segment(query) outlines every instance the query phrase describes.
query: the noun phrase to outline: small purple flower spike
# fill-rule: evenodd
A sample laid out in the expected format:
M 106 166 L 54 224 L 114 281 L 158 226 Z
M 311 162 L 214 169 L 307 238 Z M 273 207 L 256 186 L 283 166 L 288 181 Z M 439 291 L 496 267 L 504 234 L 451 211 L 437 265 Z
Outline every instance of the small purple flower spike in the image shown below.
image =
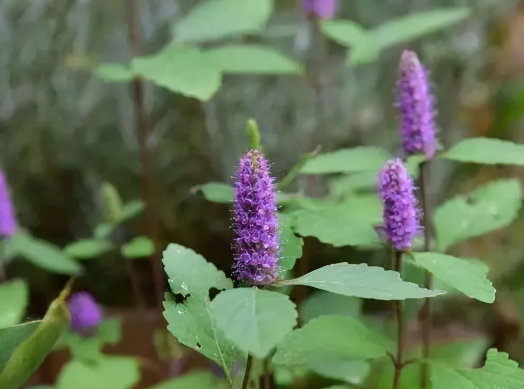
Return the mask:
M 338 0 L 302 0 L 302 6 L 304 10 L 307 15 L 312 15 L 324 20 L 329 20 L 334 18 L 337 8 Z
M 385 232 L 394 248 L 400 251 L 408 250 L 412 245 L 414 237 L 420 233 L 422 228 L 419 223 L 420 217 L 420 213 L 416 206 L 417 202 L 413 192 L 414 190 L 413 181 L 410 177 L 406 168 L 400 159 L 395 159 L 387 162 L 383 169 L 378 173 L 378 181 L 380 193 L 384 209 L 383 212 L 383 219 Z
M 68 302 L 68 307 L 71 317 L 71 329 L 72 331 L 84 336 L 89 336 L 93 334 L 100 323 L 102 319 L 102 313 L 94 298 L 88 292 L 80 292 L 72 295 Z
M 436 114 L 434 98 L 431 92 L 427 72 L 414 52 L 410 51 L 404 51 L 401 57 L 400 66 L 400 75 L 398 84 L 399 104 L 401 115 L 400 133 L 404 150 L 407 155 L 420 154 L 425 154 L 427 159 L 431 159 L 435 155 L 436 149 L 436 131 L 435 118 Z
M 14 235 L 16 231 L 17 225 L 13 207 L 12 203 L 10 199 L 8 186 L 3 172 L 0 169 L 0 236 L 5 237 L 10 237 Z
M 271 283 L 277 279 L 279 275 L 277 263 L 277 254 L 279 250 L 279 231 L 273 179 L 270 175 L 268 164 L 262 153 L 256 150 L 250 150 L 240 161 L 236 177 L 234 211 L 234 229 L 236 233 L 234 244 L 234 257 L 233 272 L 239 280 L 251 285 L 263 285 Z

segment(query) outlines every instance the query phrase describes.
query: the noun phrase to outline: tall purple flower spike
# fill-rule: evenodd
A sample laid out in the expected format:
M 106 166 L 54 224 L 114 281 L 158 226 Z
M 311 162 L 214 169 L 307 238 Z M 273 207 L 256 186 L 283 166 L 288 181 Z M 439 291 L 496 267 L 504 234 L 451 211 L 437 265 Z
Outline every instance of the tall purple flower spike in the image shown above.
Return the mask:
M 89 336 L 93 334 L 101 322 L 102 320 L 102 313 L 93 296 L 86 292 L 80 292 L 72 295 L 70 298 L 67 305 L 71 316 L 71 321 L 70 326 L 72 331 L 84 336 Z
M 401 251 L 411 248 L 414 237 L 420 233 L 422 228 L 419 223 L 420 217 L 420 213 L 417 207 L 417 202 L 413 193 L 414 189 L 413 181 L 410 177 L 406 168 L 400 159 L 395 159 L 387 162 L 383 169 L 378 173 L 378 181 L 380 193 L 384 209 L 383 212 L 383 217 L 385 232 L 394 248 Z
M 435 155 L 436 149 L 436 131 L 435 118 L 436 114 L 434 98 L 431 92 L 429 81 L 426 70 L 420 62 L 416 54 L 411 51 L 404 51 L 401 57 L 400 66 L 400 76 L 398 84 L 399 102 L 401 117 L 400 133 L 404 150 L 407 155 L 420 154 L 425 154 L 427 159 L 431 159 Z
M 3 172 L 0 169 L 0 236 L 6 237 L 10 237 L 15 234 L 17 226 L 14 210 L 9 194 L 9 189 Z
M 327 20 L 333 19 L 336 13 L 338 0 L 302 0 L 302 7 L 306 14 L 310 15 L 314 15 L 320 19 Z
M 279 276 L 277 255 L 279 251 L 279 232 L 278 221 L 276 213 L 277 209 L 274 193 L 274 180 L 270 175 L 268 164 L 262 153 L 256 150 L 250 150 L 240 161 L 236 177 L 234 211 L 234 227 L 236 234 L 234 245 L 234 257 L 233 272 L 240 281 L 253 285 L 261 285 L 268 284 L 276 280 Z

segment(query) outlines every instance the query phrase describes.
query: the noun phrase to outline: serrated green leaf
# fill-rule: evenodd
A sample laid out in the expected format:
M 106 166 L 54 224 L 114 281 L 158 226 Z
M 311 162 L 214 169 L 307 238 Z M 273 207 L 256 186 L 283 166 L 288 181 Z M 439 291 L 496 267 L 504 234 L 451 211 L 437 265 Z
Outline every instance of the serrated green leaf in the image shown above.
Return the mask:
M 519 368 L 517 363 L 509 359 L 507 353 L 499 352 L 495 349 L 490 349 L 487 354 L 487 360 L 483 368 L 471 370 L 459 370 L 436 365 L 432 366 L 431 378 L 434 389 L 492 389 L 496 388 L 505 389 L 516 389 L 524 387 L 524 371 Z
M 302 323 L 306 323 L 315 318 L 325 315 L 334 315 L 341 316 L 345 315 L 357 318 L 360 316 L 362 301 L 360 298 L 345 296 L 333 293 L 322 291 L 318 291 L 309 296 L 301 305 L 299 311 L 299 316 Z
M 94 71 L 95 75 L 107 82 L 123 83 L 132 81 L 134 77 L 133 72 L 129 68 L 124 65 L 116 63 L 106 63 L 98 66 Z
M 203 101 L 209 100 L 219 88 L 221 84 L 221 76 L 220 69 L 209 61 L 205 54 L 198 47 L 167 47 L 156 54 L 151 56 L 134 58 L 131 63 L 131 67 L 134 72 L 153 82 L 158 85 L 166 88 L 176 93 L 180 93 L 189 97 L 193 97 Z
M 486 303 L 493 303 L 495 299 L 495 289 L 487 278 L 485 269 L 476 265 L 471 264 L 467 261 L 447 255 L 438 253 L 412 253 L 411 255 L 415 263 L 429 271 L 437 278 L 460 291 L 470 297 Z
M 179 377 L 177 377 L 153 386 L 147 389 L 216 389 L 220 388 L 220 382 L 211 372 L 203 371 L 194 371 Z
M 252 2 L 247 2 L 243 0 L 208 0 L 199 3 L 181 20 L 175 24 L 173 31 L 175 42 L 199 42 L 220 40 L 226 37 L 249 33 L 254 33 L 260 31 L 267 21 L 273 9 L 273 0 L 259 0 Z
M 109 251 L 112 247 L 111 243 L 105 240 L 97 239 L 86 239 L 73 242 L 64 247 L 63 251 L 65 255 L 73 258 L 82 259 L 89 259 L 98 257 L 105 253 Z
M 264 358 L 292 330 L 296 323 L 297 313 L 294 305 L 286 295 L 256 288 L 239 288 L 222 292 L 211 302 L 211 311 L 217 325 L 232 342 L 240 349 L 258 358 Z
M 349 149 L 341 149 L 337 151 L 318 155 L 309 160 L 303 167 L 300 174 L 322 174 L 345 173 L 351 173 L 372 170 L 377 171 L 391 158 L 391 154 L 385 150 L 377 147 L 358 147 Z
M 206 184 L 200 185 L 194 189 L 201 190 L 204 196 L 207 200 L 211 202 L 228 204 L 232 203 L 233 199 L 233 189 L 231 185 L 223 183 L 211 182 Z
M 82 273 L 82 268 L 76 261 L 64 254 L 60 248 L 48 242 L 34 238 L 28 235 L 19 233 L 10 238 L 10 249 L 17 255 L 39 267 L 52 272 L 70 275 Z
M 441 157 L 461 162 L 485 164 L 494 164 L 515 165 L 524 166 L 524 145 L 518 144 L 509 141 L 479 137 L 464 140 L 455 145 L 448 151 L 442 154 Z
M 71 360 L 62 368 L 56 384 L 57 389 L 91 389 L 95 388 L 100 389 L 128 389 L 134 386 L 140 378 L 140 368 L 137 360 L 131 357 L 117 356 L 104 356 L 97 360 L 96 363 L 87 363 L 77 360 Z
M 482 235 L 509 225 L 516 218 L 521 207 L 522 189 L 518 179 L 503 179 L 488 183 L 465 195 L 458 196 L 440 206 L 435 213 L 434 221 L 437 243 L 439 251 L 444 252 L 453 245 L 470 238 Z
M 133 200 L 123 205 L 121 215 L 121 220 L 119 221 L 124 221 L 129 220 L 137 216 L 141 213 L 142 213 L 145 208 L 145 207 L 144 203 L 140 200 Z
M 0 374 L 4 369 L 5 365 L 17 347 L 34 333 L 35 329 L 40 325 L 41 321 L 35 321 L 3 328 L 0 329 Z
M 434 297 L 445 293 L 441 291 L 424 289 L 413 283 L 407 282 L 402 280 L 399 273 L 394 271 L 387 271 L 380 267 L 369 266 L 366 264 L 359 264 L 340 263 L 322 267 L 296 279 L 286 280 L 278 282 L 277 286 L 298 285 L 304 285 L 338 294 L 363 298 L 382 300 L 401 300 L 415 298 Z
M 281 244 L 282 249 L 281 258 L 278 263 L 281 271 L 286 271 L 291 269 L 295 266 L 296 260 L 302 256 L 303 239 L 295 235 L 295 234 L 292 228 L 294 225 L 294 219 L 287 215 L 281 214 L 278 216 L 280 222 Z
M 311 366 L 319 362 L 348 361 L 377 358 L 386 355 L 387 351 L 391 349 L 392 342 L 379 333 L 368 328 L 360 321 L 347 316 L 322 316 L 312 320 L 301 328 L 290 333 L 278 346 L 277 351 L 273 358 L 274 364 L 297 365 L 305 364 Z
M 155 249 L 154 242 L 149 238 L 144 236 L 140 236 L 134 238 L 129 242 L 121 246 L 121 252 L 122 256 L 129 259 L 134 258 L 138 258 L 149 257 L 154 253 Z
M 12 326 L 20 323 L 24 316 L 28 302 L 28 287 L 25 281 L 21 279 L 14 279 L 0 284 L 0 328 Z

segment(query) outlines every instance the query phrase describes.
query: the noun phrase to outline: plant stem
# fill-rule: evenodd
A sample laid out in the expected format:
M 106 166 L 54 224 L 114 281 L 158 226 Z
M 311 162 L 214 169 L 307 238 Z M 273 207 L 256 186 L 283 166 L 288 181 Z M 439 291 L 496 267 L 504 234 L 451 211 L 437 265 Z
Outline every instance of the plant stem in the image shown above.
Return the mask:
M 139 310 L 143 310 L 146 306 L 146 302 L 141 290 L 140 285 L 139 279 L 134 267 L 130 259 L 124 258 L 124 264 L 126 271 L 128 277 L 130 281 L 132 290 L 133 298 L 135 305 Z
M 429 184 L 428 162 L 426 161 L 421 164 L 419 168 L 421 195 L 421 203 L 423 214 L 424 240 L 424 251 L 426 252 L 430 251 L 431 238 L 430 223 L 430 209 L 428 201 L 428 182 Z M 432 324 L 431 321 L 431 313 L 430 298 L 426 298 L 420 312 L 422 344 L 422 356 L 425 361 L 430 356 L 431 331 Z M 428 385 L 428 365 L 424 360 L 421 365 L 421 371 L 420 380 L 421 389 L 426 389 Z M 428 290 L 433 288 L 433 274 L 426 270 L 425 273 L 425 286 Z
M 249 377 L 251 369 L 252 360 L 252 356 L 248 354 L 248 356 L 246 364 L 245 373 L 241 389 L 247 389 L 249 381 Z
M 394 358 L 394 372 L 393 389 L 399 389 L 401 373 L 403 366 L 402 358 L 403 350 L 403 322 L 401 302 L 398 299 L 393 302 L 394 306 L 394 312 L 395 318 L 397 322 L 397 347 L 396 354 Z M 401 274 L 402 266 L 402 252 L 393 249 L 393 269 Z
M 157 308 L 162 309 L 164 289 L 164 278 L 162 265 L 158 254 L 160 249 L 159 228 L 156 218 L 154 208 L 156 201 L 154 192 L 152 154 L 148 143 L 151 131 L 149 120 L 144 102 L 144 81 L 139 77 L 135 77 L 132 83 L 134 112 L 136 116 L 141 169 L 140 170 L 140 187 L 142 199 L 146 207 L 145 211 L 148 233 L 154 244 L 155 248 L 154 253 L 150 258 L 152 265 L 155 293 Z M 128 0 L 128 16 L 129 38 L 133 55 L 137 56 L 141 54 L 140 13 L 138 0 Z

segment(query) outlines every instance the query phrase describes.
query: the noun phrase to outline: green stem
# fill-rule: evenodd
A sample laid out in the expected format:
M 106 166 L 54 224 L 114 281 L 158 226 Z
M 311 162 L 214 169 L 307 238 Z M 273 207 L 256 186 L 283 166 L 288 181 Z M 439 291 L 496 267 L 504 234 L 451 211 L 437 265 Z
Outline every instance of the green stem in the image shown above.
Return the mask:
M 241 389 L 247 389 L 249 381 L 249 377 L 251 369 L 252 360 L 252 356 L 248 354 L 248 356 L 246 364 L 245 373 Z
M 404 344 L 403 329 L 403 322 L 401 302 L 398 300 L 393 301 L 394 311 L 395 318 L 397 322 L 397 347 L 396 354 L 393 359 L 394 365 L 394 372 L 393 389 L 399 389 L 401 373 L 402 372 L 403 364 L 402 360 L 403 358 L 403 348 Z M 401 274 L 402 266 L 402 252 L 393 249 L 393 269 Z

